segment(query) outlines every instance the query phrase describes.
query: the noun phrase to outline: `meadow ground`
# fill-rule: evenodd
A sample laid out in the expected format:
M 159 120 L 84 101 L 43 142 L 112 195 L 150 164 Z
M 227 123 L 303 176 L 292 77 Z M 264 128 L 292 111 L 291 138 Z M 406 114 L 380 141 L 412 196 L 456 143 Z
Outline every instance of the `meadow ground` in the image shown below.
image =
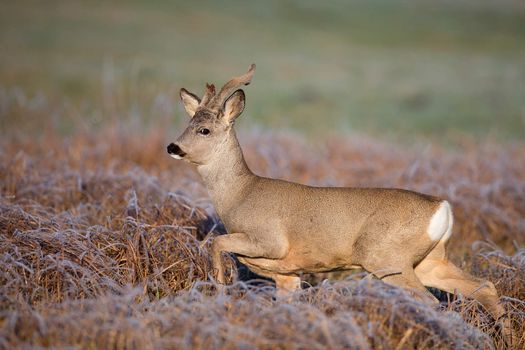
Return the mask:
M 417 302 L 401 289 L 388 286 L 364 273 L 304 275 L 304 289 L 287 298 L 275 300 L 273 283 L 256 279 L 232 257 L 225 254 L 229 287 L 219 292 L 213 282 L 209 248 L 214 237 L 225 232 L 193 167 L 170 159 L 165 151 L 187 121 L 175 95 L 181 86 L 200 94 L 206 82 L 220 83 L 256 62 L 259 68 L 247 92 L 247 109 L 238 122 L 240 140 L 250 167 L 258 174 L 314 185 L 402 187 L 447 198 L 454 207 L 455 225 L 448 256 L 466 271 L 494 282 L 519 339 L 512 349 L 525 348 L 525 9 L 520 1 L 356 1 L 352 2 L 268 1 L 260 4 L 233 0 L 178 2 L 8 2 L 0 10 L 0 318 L 0 348 L 47 348 L 226 349 L 230 348 L 475 349 L 504 348 L 499 326 L 476 301 L 433 291 L 443 302 L 436 308 Z
M 286 1 L 272 0 L 256 4 L 240 0 L 214 1 L 104 1 L 88 2 L 55 0 L 51 2 L 29 1 L 4 2 L 0 14 L 0 94 L 21 94 L 35 99 L 35 105 L 45 99 L 62 106 L 51 116 L 36 118 L 32 115 L 2 115 L 8 121 L 26 129 L 40 130 L 54 123 L 65 134 L 80 122 L 97 127 L 109 118 L 132 117 L 154 124 L 181 86 L 200 94 L 206 82 L 220 83 L 231 76 L 245 71 L 253 61 L 258 69 L 248 96 L 249 121 L 239 120 L 240 126 L 257 124 L 275 129 L 285 127 L 311 134 L 334 130 L 344 131 L 363 130 L 373 134 L 402 140 L 414 133 L 435 140 L 463 138 L 465 134 L 503 139 L 525 137 L 523 119 L 525 108 L 525 7 L 520 0 L 476 0 L 438 1 L 426 0 Z
M 48 133 L 34 139 L 14 135 L 1 141 L 0 174 L 0 273 L 0 346 L 7 348 L 32 346 L 102 348 L 320 348 L 392 349 L 411 348 L 502 348 L 501 335 L 492 317 L 474 301 L 442 295 L 443 304 L 436 309 L 422 304 L 401 291 L 361 274 L 337 281 L 337 276 L 304 276 L 312 285 L 284 300 L 274 300 L 272 283 L 250 281 L 245 270 L 225 255 L 231 287 L 219 293 L 212 282 L 209 247 L 215 235 L 225 233 L 194 170 L 168 157 L 164 150 L 169 135 L 161 128 L 139 133 L 122 125 L 91 134 L 83 133 L 64 138 Z M 389 186 L 408 188 L 447 197 L 454 206 L 456 223 L 450 245 L 450 258 L 473 274 L 493 281 L 522 342 L 516 348 L 524 345 L 525 317 L 525 174 L 522 143 L 504 147 L 496 145 L 464 145 L 454 154 L 435 147 L 416 153 L 363 137 L 335 137 L 321 145 L 309 145 L 302 136 L 251 131 L 241 135 L 248 163 L 258 173 L 316 185 Z

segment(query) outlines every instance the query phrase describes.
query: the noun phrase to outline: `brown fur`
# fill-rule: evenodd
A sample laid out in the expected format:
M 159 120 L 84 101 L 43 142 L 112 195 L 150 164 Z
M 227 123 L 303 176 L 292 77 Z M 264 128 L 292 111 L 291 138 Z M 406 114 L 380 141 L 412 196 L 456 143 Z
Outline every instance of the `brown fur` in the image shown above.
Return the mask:
M 213 106 L 199 105 L 188 127 L 175 143 L 186 153 L 184 159 L 195 164 L 208 190 L 218 214 L 230 234 L 217 237 L 213 244 L 213 260 L 219 282 L 224 284 L 224 273 L 220 257 L 222 252 L 236 253 L 240 260 L 256 273 L 274 279 L 280 290 L 291 290 L 300 288 L 300 274 L 361 267 L 388 283 L 415 290 L 415 296 L 434 302 L 435 298 L 423 285 L 435 287 L 450 292 L 457 290 L 466 295 L 476 298 L 499 319 L 505 310 L 498 304 L 498 296 L 492 283 L 475 279 L 449 262 L 445 254 L 445 238 L 433 241 L 427 232 L 432 217 L 444 201 L 435 197 L 400 189 L 312 187 L 290 182 L 257 176 L 247 167 L 232 124 L 244 108 L 245 98 L 242 90 L 232 91 L 239 85 L 247 85 L 254 69 L 253 65 L 248 73 L 227 83 L 220 93 L 222 105 L 216 105 L 217 99 L 212 99 Z M 183 89 L 181 95 L 183 102 L 191 106 L 199 102 Z M 205 136 L 196 133 L 203 126 L 212 132 Z M 224 97 L 224 91 L 231 94 Z M 505 327 L 510 333 L 510 325 Z

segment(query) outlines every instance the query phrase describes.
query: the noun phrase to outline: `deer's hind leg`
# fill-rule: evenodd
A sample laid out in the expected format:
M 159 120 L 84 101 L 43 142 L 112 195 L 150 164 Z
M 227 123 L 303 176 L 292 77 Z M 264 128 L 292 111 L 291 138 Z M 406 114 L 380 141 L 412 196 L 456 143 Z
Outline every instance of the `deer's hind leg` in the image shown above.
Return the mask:
M 445 256 L 445 247 L 443 242 L 439 242 L 437 246 L 415 268 L 415 273 L 425 286 L 436 288 L 452 294 L 456 290 L 465 296 L 473 298 L 477 300 L 491 312 L 495 318 L 499 318 L 504 312 L 504 308 L 499 304 L 499 297 L 493 283 L 475 277 L 463 271 L 448 260 Z
M 388 284 L 400 287 L 405 289 L 414 297 L 430 304 L 437 304 L 438 302 L 436 298 L 425 287 L 415 274 L 414 269 L 411 263 L 407 262 L 402 263 L 398 261 L 389 261 L 389 259 L 383 259 L 380 264 L 369 261 L 369 262 L 362 264 L 363 268 L 381 280 Z
M 417 277 L 412 267 L 408 267 L 403 269 L 398 273 L 394 273 L 387 275 L 383 277 L 377 276 L 386 283 L 397 286 L 407 289 L 412 296 L 425 302 L 431 304 L 437 304 L 438 302 L 434 295 L 427 290 L 423 284 Z M 414 293 L 415 290 L 418 293 Z
M 436 288 L 451 293 L 458 291 L 463 295 L 477 300 L 491 313 L 496 320 L 500 320 L 502 326 L 502 330 L 507 342 L 514 344 L 519 344 L 508 317 L 504 317 L 505 311 L 503 307 L 499 302 L 499 297 L 496 288 L 492 282 L 477 278 L 462 270 L 447 259 L 445 255 L 445 243 L 440 241 L 433 251 L 418 264 L 415 269 L 415 273 L 425 286 Z

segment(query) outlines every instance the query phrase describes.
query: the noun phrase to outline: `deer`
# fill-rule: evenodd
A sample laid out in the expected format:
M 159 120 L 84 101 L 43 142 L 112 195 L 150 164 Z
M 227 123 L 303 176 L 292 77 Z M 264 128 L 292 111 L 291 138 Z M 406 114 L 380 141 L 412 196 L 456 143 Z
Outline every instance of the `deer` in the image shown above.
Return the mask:
M 438 303 L 437 298 L 425 287 L 432 287 L 450 293 L 459 292 L 480 302 L 498 321 L 505 312 L 493 283 L 474 277 L 453 264 L 447 257 L 446 250 L 453 228 L 453 212 L 449 201 L 440 198 L 403 189 L 389 188 L 316 187 L 259 176 L 251 171 L 244 158 L 234 127 L 235 122 L 244 110 L 246 101 L 245 94 L 241 87 L 250 84 L 256 67 L 253 63 L 246 74 L 230 79 L 217 93 L 214 84 L 207 84 L 202 99 L 183 88 L 179 91 L 182 104 L 190 118 L 189 125 L 175 141 L 167 146 L 167 152 L 172 157 L 195 165 L 219 217 L 225 226 L 227 234 L 216 236 L 211 245 L 212 264 L 217 277 L 216 282 L 222 286 L 225 282 L 225 273 L 221 258 L 222 253 L 234 253 L 240 262 L 259 275 L 274 280 L 278 294 L 287 294 L 301 288 L 301 275 L 305 274 L 352 269 L 362 269 L 388 284 L 400 287 L 429 303 Z M 504 328 L 510 331 L 510 325 L 508 320 Z

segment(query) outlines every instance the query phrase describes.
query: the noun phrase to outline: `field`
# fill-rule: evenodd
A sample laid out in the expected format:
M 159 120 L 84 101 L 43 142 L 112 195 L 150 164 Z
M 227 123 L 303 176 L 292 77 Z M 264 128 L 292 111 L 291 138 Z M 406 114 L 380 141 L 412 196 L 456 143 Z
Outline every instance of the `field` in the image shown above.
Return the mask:
M 274 298 L 274 284 L 253 275 L 231 255 L 224 255 L 229 285 L 218 290 L 210 257 L 210 242 L 225 231 L 194 168 L 167 156 L 165 146 L 179 135 L 187 120 L 175 96 L 181 86 L 200 94 L 206 81 L 218 83 L 244 71 L 253 60 L 259 66 L 252 85 L 246 88 L 247 107 L 236 128 L 249 166 L 257 174 L 315 185 L 401 187 L 448 198 L 454 209 L 455 225 L 449 248 L 450 259 L 470 273 L 494 282 L 517 337 L 511 349 L 525 348 L 525 9 L 520 2 L 449 1 L 431 2 L 399 1 L 311 2 L 271 1 L 258 5 L 235 1 L 178 3 L 146 2 L 59 2 L 9 2 L 0 11 L 0 185 L 0 348 L 179 349 L 277 349 L 505 349 L 500 326 L 475 300 L 434 290 L 442 304 L 431 307 L 363 272 L 305 275 L 303 289 L 285 298 Z

